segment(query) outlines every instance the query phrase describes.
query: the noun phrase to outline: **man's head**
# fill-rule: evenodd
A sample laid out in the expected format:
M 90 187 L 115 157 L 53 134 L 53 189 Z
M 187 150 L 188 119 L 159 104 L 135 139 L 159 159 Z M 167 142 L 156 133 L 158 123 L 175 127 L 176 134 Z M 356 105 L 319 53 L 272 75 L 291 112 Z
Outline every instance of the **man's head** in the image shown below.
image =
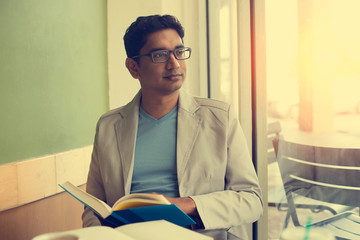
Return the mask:
M 191 49 L 184 46 L 183 41 L 184 31 L 177 19 L 169 15 L 161 16 L 157 16 L 140 17 L 129 27 L 124 37 L 125 45 L 128 57 L 125 62 L 126 66 L 133 78 L 138 79 L 141 86 L 143 95 L 150 92 L 153 97 L 157 94 L 169 94 L 179 91 L 186 76 L 186 65 L 185 60 L 191 57 Z
M 184 36 L 184 30 L 181 24 L 175 17 L 168 15 L 162 15 L 164 16 L 156 15 L 151 15 L 153 16 L 138 17 L 136 21 L 132 23 L 128 29 L 123 37 L 125 46 L 126 53 L 129 58 L 139 55 L 140 50 L 145 44 L 147 40 L 148 35 L 157 31 L 165 29 L 173 29 L 177 32 L 182 40 Z

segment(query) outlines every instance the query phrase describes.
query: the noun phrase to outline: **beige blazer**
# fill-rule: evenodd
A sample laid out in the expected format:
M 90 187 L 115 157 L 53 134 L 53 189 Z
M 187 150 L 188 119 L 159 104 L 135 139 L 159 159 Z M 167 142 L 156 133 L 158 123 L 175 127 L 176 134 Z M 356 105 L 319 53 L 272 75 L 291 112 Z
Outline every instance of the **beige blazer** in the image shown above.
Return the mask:
M 179 192 L 181 197 L 190 197 L 195 201 L 199 215 L 203 223 L 205 230 L 225 229 L 242 239 L 248 239 L 243 226 L 258 220 L 262 214 L 263 208 L 258 180 L 241 127 L 230 105 L 223 102 L 204 98 L 193 97 L 180 90 L 178 109 L 177 144 L 177 169 Z M 141 90 L 129 104 L 109 112 L 102 116 L 98 122 L 97 126 L 93 152 L 87 184 L 87 192 L 105 201 L 111 206 L 121 197 L 130 193 L 131 182 L 134 162 L 134 153 L 138 123 L 139 107 Z M 83 226 L 101 225 L 99 219 L 86 208 L 83 215 Z

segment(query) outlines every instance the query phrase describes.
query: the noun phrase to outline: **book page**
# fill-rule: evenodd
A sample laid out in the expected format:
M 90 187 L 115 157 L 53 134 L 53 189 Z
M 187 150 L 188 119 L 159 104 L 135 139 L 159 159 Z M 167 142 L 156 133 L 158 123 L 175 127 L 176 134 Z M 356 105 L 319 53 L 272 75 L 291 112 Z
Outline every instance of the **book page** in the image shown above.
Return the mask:
M 152 221 L 130 224 L 124 225 L 115 229 L 137 240 L 147 240 L 151 239 L 162 240 L 185 240 L 183 239 L 190 240 L 212 240 L 213 238 L 185 228 L 176 225 L 164 220 L 157 221 Z
M 61 187 L 71 195 L 79 201 L 96 212 L 104 218 L 104 219 L 110 215 L 112 211 L 111 207 L 109 207 L 106 203 L 99 199 L 85 192 L 71 183 L 67 181 L 67 182 L 58 185 Z
M 127 195 L 121 198 L 114 204 L 113 209 L 114 210 L 119 210 L 137 207 L 142 207 L 147 206 L 158 205 L 171 204 L 163 195 L 157 194 L 139 193 L 135 193 L 137 194 L 133 194 Z

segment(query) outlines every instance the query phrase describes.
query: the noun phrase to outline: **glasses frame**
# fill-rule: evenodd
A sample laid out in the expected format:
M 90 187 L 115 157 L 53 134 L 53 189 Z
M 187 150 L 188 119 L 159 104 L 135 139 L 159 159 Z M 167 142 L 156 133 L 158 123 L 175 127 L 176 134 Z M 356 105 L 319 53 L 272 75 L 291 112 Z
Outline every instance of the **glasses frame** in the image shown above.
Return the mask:
M 185 60 L 190 58 L 191 57 L 191 53 L 192 51 L 190 47 L 182 47 L 172 50 L 165 50 L 167 49 L 159 50 L 155 50 L 150 52 L 146 54 L 136 55 L 138 56 L 130 57 L 134 59 L 139 58 L 143 56 L 147 56 L 151 57 L 152 62 L 155 63 L 161 63 L 166 62 L 168 61 L 170 57 L 170 53 L 173 53 L 174 57 L 178 60 Z M 153 56 L 153 52 L 154 53 L 159 51 L 164 51 L 168 52 L 168 58 L 166 60 L 162 61 L 155 61 Z M 175 52 L 179 50 L 182 50 L 189 51 L 189 56 L 186 58 L 180 59 L 176 56 Z

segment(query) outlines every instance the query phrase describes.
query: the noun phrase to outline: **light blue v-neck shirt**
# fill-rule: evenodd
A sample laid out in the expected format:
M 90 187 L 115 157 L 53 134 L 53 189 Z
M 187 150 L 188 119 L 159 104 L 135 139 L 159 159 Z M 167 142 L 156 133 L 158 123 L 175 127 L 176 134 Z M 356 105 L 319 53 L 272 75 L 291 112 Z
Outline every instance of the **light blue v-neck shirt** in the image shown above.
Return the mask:
M 134 169 L 131 187 L 131 193 L 139 193 L 137 192 L 148 193 L 155 192 L 173 197 L 178 197 L 179 195 L 177 177 L 176 154 L 177 119 L 177 107 L 176 107 L 166 115 L 160 119 L 156 119 L 149 115 L 140 106 L 139 113 L 139 120 L 138 127 L 135 150 L 135 154 Z

